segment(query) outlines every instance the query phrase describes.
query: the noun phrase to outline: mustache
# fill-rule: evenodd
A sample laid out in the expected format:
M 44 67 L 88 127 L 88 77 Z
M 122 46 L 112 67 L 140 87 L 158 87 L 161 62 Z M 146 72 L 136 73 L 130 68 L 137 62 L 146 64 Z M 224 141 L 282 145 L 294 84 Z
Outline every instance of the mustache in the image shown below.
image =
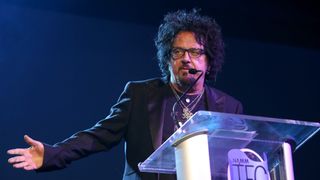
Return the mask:
M 186 69 L 193 69 L 193 67 L 188 65 L 184 65 L 180 67 L 179 66 L 179 70 Z

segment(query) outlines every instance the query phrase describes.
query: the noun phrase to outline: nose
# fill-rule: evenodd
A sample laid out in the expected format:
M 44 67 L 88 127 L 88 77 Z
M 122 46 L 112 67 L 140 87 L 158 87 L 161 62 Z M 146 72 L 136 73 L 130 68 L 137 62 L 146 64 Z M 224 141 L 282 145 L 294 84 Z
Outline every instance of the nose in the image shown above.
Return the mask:
M 191 62 L 191 58 L 188 52 L 186 50 L 182 58 L 182 62 L 186 64 Z

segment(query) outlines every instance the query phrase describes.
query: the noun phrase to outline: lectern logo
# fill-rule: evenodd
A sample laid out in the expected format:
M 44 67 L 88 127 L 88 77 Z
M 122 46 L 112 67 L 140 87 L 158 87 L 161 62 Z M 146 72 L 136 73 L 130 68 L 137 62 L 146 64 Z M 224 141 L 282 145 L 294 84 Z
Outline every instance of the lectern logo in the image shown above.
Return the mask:
M 233 149 L 228 152 L 228 160 L 229 164 L 228 171 L 228 180 L 270 180 L 270 176 L 269 174 L 267 160 L 263 160 L 259 155 L 259 154 L 254 151 L 250 149 Z

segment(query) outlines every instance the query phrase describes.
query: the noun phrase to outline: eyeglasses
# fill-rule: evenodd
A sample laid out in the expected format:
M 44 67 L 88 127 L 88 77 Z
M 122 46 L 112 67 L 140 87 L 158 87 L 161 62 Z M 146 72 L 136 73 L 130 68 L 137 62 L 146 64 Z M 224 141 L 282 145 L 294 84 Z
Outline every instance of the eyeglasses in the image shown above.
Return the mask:
M 180 58 L 184 56 L 186 51 L 187 52 L 188 52 L 189 57 L 192 58 L 198 58 L 202 55 L 206 53 L 204 51 L 203 49 L 195 48 L 186 49 L 177 47 L 176 47 L 172 49 L 171 50 L 171 57 L 175 60 Z

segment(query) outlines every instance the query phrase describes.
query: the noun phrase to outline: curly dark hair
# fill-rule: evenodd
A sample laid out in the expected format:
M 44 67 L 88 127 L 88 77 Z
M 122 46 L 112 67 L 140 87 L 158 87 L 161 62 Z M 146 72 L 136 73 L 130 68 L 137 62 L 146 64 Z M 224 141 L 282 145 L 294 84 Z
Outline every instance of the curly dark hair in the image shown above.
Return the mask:
M 186 31 L 193 32 L 198 43 L 204 46 L 205 53 L 207 57 L 208 61 L 208 66 L 210 67 L 206 73 L 205 80 L 215 80 L 218 72 L 221 70 L 224 59 L 224 43 L 222 38 L 220 26 L 215 22 L 215 20 L 207 16 L 200 15 L 198 10 L 194 9 L 188 13 L 186 10 L 179 10 L 175 12 L 166 14 L 163 20 L 163 22 L 159 27 L 158 33 L 155 39 L 155 43 L 157 51 L 158 64 L 162 73 L 162 76 L 169 78 L 170 72 L 169 74 L 168 65 L 170 61 L 170 53 L 172 46 L 174 40 L 177 34 L 182 31 Z

